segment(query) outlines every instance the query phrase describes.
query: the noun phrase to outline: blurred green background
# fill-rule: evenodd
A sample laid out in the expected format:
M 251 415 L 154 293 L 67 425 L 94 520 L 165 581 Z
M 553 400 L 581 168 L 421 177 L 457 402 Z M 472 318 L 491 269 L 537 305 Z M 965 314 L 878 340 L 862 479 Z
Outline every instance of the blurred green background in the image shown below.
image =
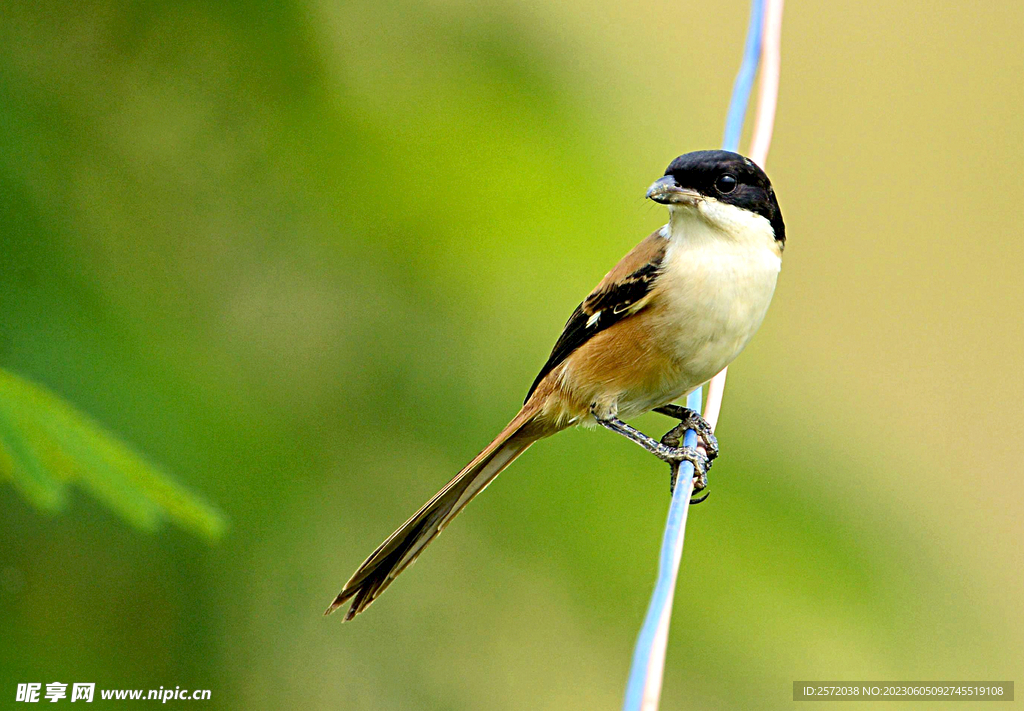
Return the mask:
M 604 432 L 570 431 L 539 444 L 500 478 L 375 606 L 351 625 L 320 614 L 355 566 L 511 418 L 570 311 L 616 259 L 666 218 L 643 192 L 679 152 L 717 146 L 748 15 L 746 3 L 403 0 L 392 2 L 4 2 L 0 26 L 0 365 L 49 386 L 225 511 L 231 528 L 213 545 L 176 527 L 141 533 L 79 489 L 62 515 L 45 515 L 0 481 L 0 706 L 6 707 L 18 682 L 93 682 L 104 688 L 208 687 L 213 709 L 617 709 L 634 642 L 650 594 L 668 499 L 666 471 L 628 442 Z M 787 3 L 779 117 L 768 167 L 787 219 L 789 243 L 774 306 L 759 335 L 731 370 L 710 501 L 691 513 L 668 658 L 663 708 L 789 708 L 794 679 L 1024 680 L 1024 377 L 1022 371 L 1024 4 L 871 0 L 863 3 Z M 638 424 L 659 434 L 669 422 L 650 414 Z

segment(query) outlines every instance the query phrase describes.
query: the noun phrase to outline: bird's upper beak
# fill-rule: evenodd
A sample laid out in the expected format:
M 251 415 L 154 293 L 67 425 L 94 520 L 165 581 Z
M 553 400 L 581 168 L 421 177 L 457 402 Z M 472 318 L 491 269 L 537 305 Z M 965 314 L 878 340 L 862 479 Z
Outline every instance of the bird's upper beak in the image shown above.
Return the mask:
M 667 175 L 654 182 L 646 193 L 646 197 L 659 203 L 668 205 L 677 204 L 695 205 L 702 197 L 697 191 L 680 187 L 673 176 Z

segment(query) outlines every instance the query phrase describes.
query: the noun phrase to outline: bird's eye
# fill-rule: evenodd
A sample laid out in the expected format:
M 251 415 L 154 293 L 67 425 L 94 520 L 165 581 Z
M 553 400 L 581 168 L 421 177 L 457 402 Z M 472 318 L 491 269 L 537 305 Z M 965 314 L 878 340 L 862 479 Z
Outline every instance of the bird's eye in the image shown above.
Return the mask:
M 719 193 L 729 193 L 733 191 L 737 184 L 737 180 L 733 175 L 727 174 L 723 174 L 716 179 L 715 187 Z

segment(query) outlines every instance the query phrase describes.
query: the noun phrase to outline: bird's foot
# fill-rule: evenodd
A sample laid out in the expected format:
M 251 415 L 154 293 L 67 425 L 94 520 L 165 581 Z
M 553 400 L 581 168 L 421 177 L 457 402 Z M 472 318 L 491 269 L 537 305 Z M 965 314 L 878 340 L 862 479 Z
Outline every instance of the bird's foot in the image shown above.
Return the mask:
M 711 425 L 697 412 L 689 408 L 673 404 L 669 404 L 654 409 L 653 411 L 679 420 L 679 424 L 661 439 L 664 444 L 671 434 L 677 444 L 681 440 L 686 430 L 694 430 L 703 443 L 709 462 L 715 460 L 719 454 L 719 447 L 717 439 L 713 432 Z
M 709 458 L 693 447 L 671 447 L 671 454 L 663 458 L 670 466 L 670 493 L 674 494 L 676 483 L 678 478 L 679 468 L 682 461 L 689 461 L 693 466 L 693 494 L 690 501 L 690 505 L 701 503 L 706 499 L 710 492 L 706 493 L 702 496 L 695 496 L 701 492 L 706 490 L 708 485 L 707 474 L 711 466 Z
M 717 456 L 717 443 L 710 431 L 710 426 L 695 413 L 690 417 L 680 417 L 681 422 L 658 441 L 639 431 L 614 416 L 600 418 L 592 406 L 592 411 L 597 422 L 603 426 L 628 438 L 670 465 L 671 471 L 670 489 L 673 493 L 681 461 L 689 461 L 694 467 L 694 493 L 701 492 L 707 488 L 707 473 L 712 464 L 711 450 Z M 688 429 L 695 429 L 699 427 L 706 432 L 712 445 L 707 456 L 695 447 L 681 446 L 682 437 Z M 707 497 L 706 493 L 703 497 L 691 499 L 691 503 L 699 503 Z

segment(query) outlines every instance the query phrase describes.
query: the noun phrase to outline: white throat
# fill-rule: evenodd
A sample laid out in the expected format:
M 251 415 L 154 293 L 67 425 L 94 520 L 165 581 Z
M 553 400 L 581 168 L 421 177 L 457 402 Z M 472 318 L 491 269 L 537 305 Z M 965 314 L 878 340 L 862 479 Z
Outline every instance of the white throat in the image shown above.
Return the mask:
M 776 240 L 771 224 L 766 218 L 751 211 L 721 202 L 713 198 L 703 198 L 694 205 L 669 205 L 670 219 L 667 227 L 667 237 L 693 243 L 704 242 L 719 242 L 725 247 L 759 251 L 767 248 L 781 257 L 781 250 Z

